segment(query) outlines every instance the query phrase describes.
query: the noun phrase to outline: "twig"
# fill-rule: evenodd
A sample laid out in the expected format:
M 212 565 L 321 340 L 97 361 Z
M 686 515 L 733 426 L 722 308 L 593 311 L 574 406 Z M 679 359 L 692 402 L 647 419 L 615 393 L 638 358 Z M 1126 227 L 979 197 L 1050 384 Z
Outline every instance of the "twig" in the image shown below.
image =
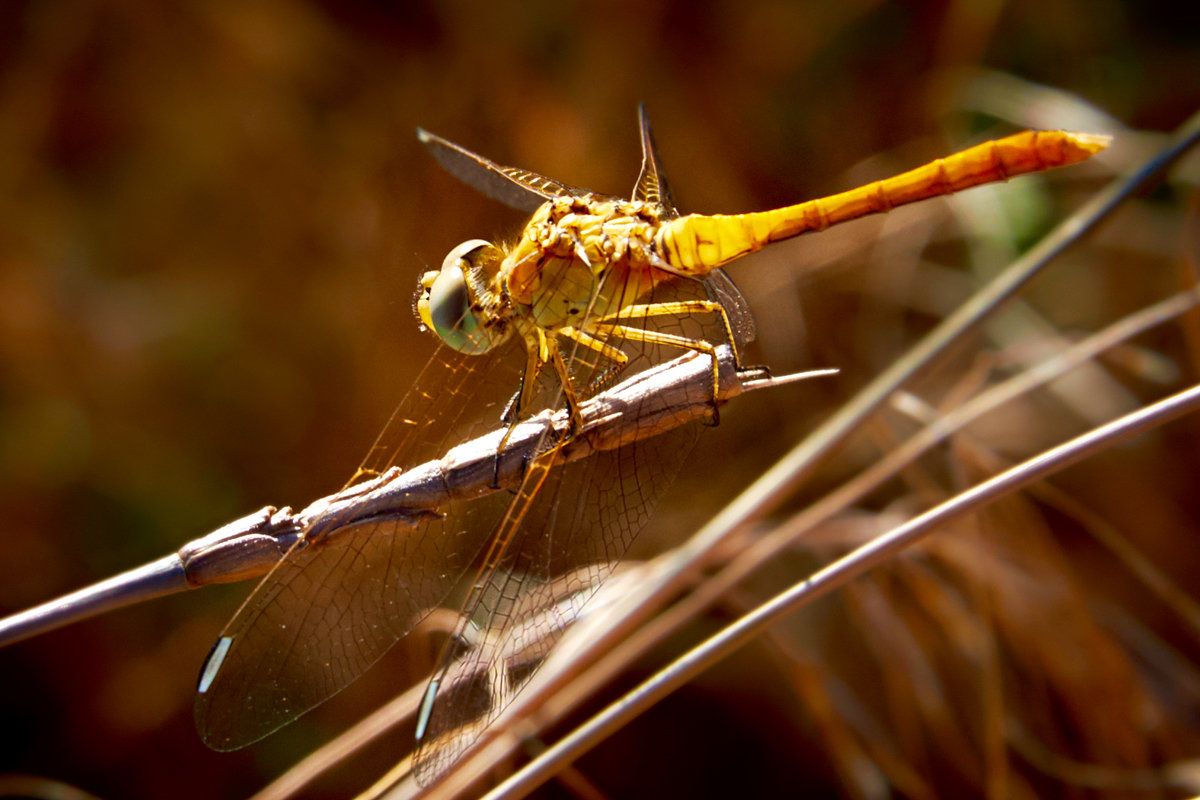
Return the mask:
M 356 523 L 385 516 L 414 523 L 448 504 L 449 500 L 478 497 L 519 485 L 525 463 L 549 442 L 568 437 L 569 416 L 566 411 L 544 412 L 518 424 L 510 431 L 506 425 L 449 450 L 443 457 L 404 471 L 396 468 L 311 503 L 300 512 L 268 506 L 183 546 L 176 553 L 31 609 L 0 620 L 0 647 L 86 618 L 149 599 L 212 584 L 234 582 L 262 576 L 297 543 L 313 541 Z M 581 429 L 561 448 L 563 463 L 584 458 L 596 451 L 613 449 L 707 416 L 712 410 L 712 363 L 708 355 L 692 352 L 631 377 L 581 405 Z M 718 348 L 719 383 L 718 402 L 723 403 L 744 392 L 775 384 L 762 369 L 739 370 L 728 346 Z M 502 452 L 496 449 L 506 434 L 510 434 Z
M 559 770 L 661 699 L 683 685 L 788 614 L 833 591 L 921 539 L 947 521 L 1055 473 L 1126 438 L 1165 423 L 1200 407 L 1200 386 L 1193 386 L 1185 391 L 1124 416 L 1032 458 L 964 492 L 866 544 L 765 603 L 676 660 L 577 729 L 486 796 L 490 800 L 524 796 Z

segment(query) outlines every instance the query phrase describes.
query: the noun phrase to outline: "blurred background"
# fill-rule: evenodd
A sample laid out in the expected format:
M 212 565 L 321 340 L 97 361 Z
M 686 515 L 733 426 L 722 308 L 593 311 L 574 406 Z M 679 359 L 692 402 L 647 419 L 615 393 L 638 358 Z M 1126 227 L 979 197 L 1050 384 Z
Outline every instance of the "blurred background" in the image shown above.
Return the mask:
M 777 369 L 841 366 L 841 377 L 748 398 L 724 414 L 644 537 L 655 546 L 679 540 L 995 271 L 1200 107 L 1200 20 L 1186 3 L 1100 0 L 749 2 L 475 3 L 267 0 L 254 3 L 30 0 L 0 4 L 0 613 L 10 613 L 155 558 L 265 503 L 299 506 L 344 484 L 433 347 L 410 313 L 416 279 L 462 239 L 515 235 L 523 218 L 445 175 L 414 138 L 418 124 L 493 159 L 601 192 L 627 195 L 639 170 L 636 103 L 646 102 L 677 203 L 683 211 L 734 212 L 776 207 L 848 188 L 1023 127 L 1098 129 L 1119 137 L 1095 164 L 889 215 L 788 243 L 730 270 L 753 306 L 762 336 L 749 360 Z M 914 667 L 913 652 L 934 653 L 930 618 L 912 628 L 903 605 L 929 596 L 892 575 L 886 613 L 863 597 L 820 615 L 827 629 L 912 640 L 857 643 L 849 654 L 811 628 L 790 638 L 840 683 L 801 682 L 770 653 L 706 682 L 695 705 L 679 700 L 596 756 L 597 782 L 616 796 L 806 788 L 813 796 L 1183 796 L 1156 768 L 1196 755 L 1199 639 L 1181 604 L 1197 590 L 1195 421 L 1185 420 L 1063 479 L 1081 505 L 1130 537 L 1184 592 L 1175 606 L 1152 594 L 1068 511 L 1021 507 L 1003 513 L 1002 548 L 926 557 L 922 575 L 940 574 L 960 598 L 980 584 L 1028 599 L 1043 589 L 1065 618 L 1032 603 L 997 626 L 1090 621 L 1096 586 L 1159 650 L 1096 629 L 1006 669 L 998 684 L 1019 691 L 1056 740 L 1025 719 L 1026 749 L 930 722 L 928 703 L 899 699 L 904 685 L 936 707 L 979 679 L 930 655 L 947 684 Z M 109 798 L 245 797 L 396 687 L 379 679 L 260 745 L 231 755 L 207 751 L 192 728 L 193 686 L 205 653 L 250 586 L 236 584 L 146 604 L 0 651 L 0 773 L 37 773 Z M 1178 180 L 1137 201 L 1026 293 L 1044 327 L 1019 320 L 964 345 L 958 371 L 929 379 L 933 404 L 977 378 L 1174 292 L 1197 257 L 1194 202 Z M 1196 321 L 1146 339 L 1101 380 L 1022 404 L 978 431 L 1008 456 L 1031 452 L 1191 381 Z M 305 796 L 344 798 L 402 753 L 395 750 Z M 917 506 L 910 486 L 862 509 L 867 529 Z M 813 547 L 811 568 L 864 530 L 844 525 Z M 829 739 L 829 715 L 862 714 L 843 741 Z M 674 722 L 692 733 L 718 719 L 725 734 L 685 745 Z M 793 501 L 797 507 L 855 464 L 851 457 Z M 981 557 L 1004 559 L 1005 577 L 970 576 Z M 1015 776 L 1007 786 L 992 779 L 998 751 Z M 929 468 L 942 489 L 961 476 L 943 464 Z M 1098 776 L 1075 767 L 1098 763 L 1119 767 Z

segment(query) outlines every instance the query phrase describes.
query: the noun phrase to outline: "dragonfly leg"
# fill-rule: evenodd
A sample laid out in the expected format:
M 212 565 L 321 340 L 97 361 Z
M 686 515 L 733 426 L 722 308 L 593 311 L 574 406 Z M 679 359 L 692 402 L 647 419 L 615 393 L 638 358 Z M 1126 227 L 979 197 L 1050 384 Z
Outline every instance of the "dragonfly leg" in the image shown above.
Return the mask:
M 501 464 L 500 455 L 504 450 L 510 435 L 519 421 L 518 408 L 522 391 L 519 387 L 506 404 L 501 416 L 502 423 L 508 425 L 508 429 L 498 448 L 494 462 L 493 480 L 489 488 L 500 489 L 499 477 Z M 526 472 L 531 459 L 535 457 L 536 453 L 525 453 L 522 464 L 522 479 Z M 522 378 L 522 386 L 524 383 L 524 378 Z M 570 435 L 574 435 L 573 429 Z
M 581 417 L 578 407 L 578 401 L 568 370 L 557 343 L 557 339 L 540 328 L 535 328 L 526 338 L 527 361 L 518 390 L 507 404 L 500 418 L 507 426 L 507 430 L 498 445 L 493 484 L 493 489 L 498 486 L 500 462 L 499 456 L 504 450 L 524 411 L 528 407 L 540 373 L 548 364 L 552 365 L 561 385 L 570 420 L 568 438 L 574 437 L 581 425 Z
M 563 393 L 564 400 L 569 413 L 569 427 L 567 439 L 573 438 L 578 432 L 582 425 L 582 419 L 579 409 L 579 402 L 565 361 L 555 339 L 553 345 L 551 362 L 560 381 Z
M 499 418 L 501 423 L 510 426 L 515 423 L 519 415 L 520 400 L 524 389 L 524 375 L 522 375 L 516 390 L 506 403 Z
M 499 488 L 500 455 L 505 449 L 512 434 L 520 420 L 522 412 L 527 406 L 537 381 L 537 377 L 548 360 L 548 352 L 547 339 L 539 329 L 534 335 L 526 338 L 527 361 L 519 382 L 518 389 L 506 404 L 500 416 L 501 422 L 508 427 L 497 447 L 492 488 Z
M 529 404 L 536 386 L 538 375 L 550 360 L 549 343 L 543 331 L 537 328 L 532 335 L 526 338 L 527 359 L 525 369 L 520 380 L 519 391 L 510 405 L 512 411 L 506 410 L 510 418 L 506 420 L 511 428 L 519 421 L 521 414 Z
M 734 347 L 735 360 L 737 356 L 737 349 L 731 322 L 725 307 L 715 300 L 690 300 L 669 302 L 630 305 L 612 314 L 597 320 L 596 324 L 618 323 L 658 316 L 679 316 L 702 313 L 719 314 L 727 341 Z
M 733 348 L 736 367 L 740 367 L 731 324 L 725 308 L 718 302 L 711 300 L 689 300 L 681 301 L 631 305 L 598 320 L 590 326 L 591 330 L 619 333 L 626 338 L 647 343 L 658 344 L 703 352 L 713 357 L 713 413 L 710 424 L 719 424 L 719 413 L 717 402 L 719 387 L 719 366 L 713 345 L 708 341 L 618 324 L 660 316 L 679 316 L 701 313 L 713 313 L 719 315 L 728 341 Z
M 524 390 L 525 379 L 523 374 L 517 389 L 505 405 L 500 417 L 501 423 L 507 426 L 506 433 L 497 449 L 494 461 L 493 480 L 489 488 L 499 489 L 499 477 L 501 462 L 500 454 L 503 450 L 519 418 L 519 412 L 520 400 Z
M 657 331 L 617 324 L 591 325 L 596 332 L 611 336 L 620 336 L 625 339 L 641 342 L 703 352 L 711 358 L 713 379 L 712 388 L 712 415 L 709 425 L 719 425 L 719 410 L 717 402 L 720 384 L 719 363 L 716 353 L 716 347 L 708 341 Z

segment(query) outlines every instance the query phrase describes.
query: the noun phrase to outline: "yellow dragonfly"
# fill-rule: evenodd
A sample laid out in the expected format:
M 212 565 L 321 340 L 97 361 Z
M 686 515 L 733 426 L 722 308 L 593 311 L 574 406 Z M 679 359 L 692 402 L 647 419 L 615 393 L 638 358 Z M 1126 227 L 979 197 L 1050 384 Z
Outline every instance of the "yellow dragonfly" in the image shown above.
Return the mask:
M 426 784 L 468 747 L 530 678 L 550 643 L 573 619 L 625 552 L 688 454 L 698 428 L 692 425 L 567 464 L 558 455 L 577 430 L 579 404 L 612 384 L 684 350 L 699 351 L 713 358 L 713 420 L 716 416 L 717 345 L 728 342 L 736 352 L 755 336 L 753 321 L 742 297 L 720 267 L 771 243 L 914 201 L 1084 160 L 1107 146 L 1108 137 L 1057 131 L 1027 132 L 985 143 L 887 180 L 829 197 L 770 211 L 733 215 L 679 215 L 671 201 L 644 110 L 639 111 L 643 163 L 631 200 L 585 192 L 522 169 L 502 166 L 423 130 L 418 135 L 446 170 L 493 198 L 533 214 L 514 244 L 470 240 L 451 250 L 440 269 L 422 276 L 415 304 L 421 322 L 445 344 L 422 373 L 351 482 L 379 476 L 389 467 L 422 464 L 484 428 L 511 427 L 545 409 L 568 408 L 573 423 L 567 436 L 547 436 L 513 497 L 504 493 L 459 500 L 407 528 L 385 514 L 328 525 L 301 540 L 262 581 L 223 632 L 202 670 L 196 705 L 197 726 L 206 744 L 221 750 L 236 749 L 267 735 L 346 687 L 438 606 L 445 604 L 469 573 L 454 631 L 429 682 L 417 724 L 416 775 Z

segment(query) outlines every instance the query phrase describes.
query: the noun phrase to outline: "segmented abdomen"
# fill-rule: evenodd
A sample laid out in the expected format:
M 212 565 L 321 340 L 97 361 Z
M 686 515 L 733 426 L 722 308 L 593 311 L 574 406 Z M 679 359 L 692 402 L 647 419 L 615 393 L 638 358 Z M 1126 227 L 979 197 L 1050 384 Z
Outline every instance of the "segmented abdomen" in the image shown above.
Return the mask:
M 1061 131 L 1028 131 L 1001 139 L 989 141 L 902 174 L 835 195 L 771 211 L 732 215 L 689 215 L 664 224 L 656 237 L 657 247 L 670 267 L 684 274 L 701 275 L 771 243 L 901 205 L 1021 175 L 1080 162 L 1108 146 L 1111 137 Z

